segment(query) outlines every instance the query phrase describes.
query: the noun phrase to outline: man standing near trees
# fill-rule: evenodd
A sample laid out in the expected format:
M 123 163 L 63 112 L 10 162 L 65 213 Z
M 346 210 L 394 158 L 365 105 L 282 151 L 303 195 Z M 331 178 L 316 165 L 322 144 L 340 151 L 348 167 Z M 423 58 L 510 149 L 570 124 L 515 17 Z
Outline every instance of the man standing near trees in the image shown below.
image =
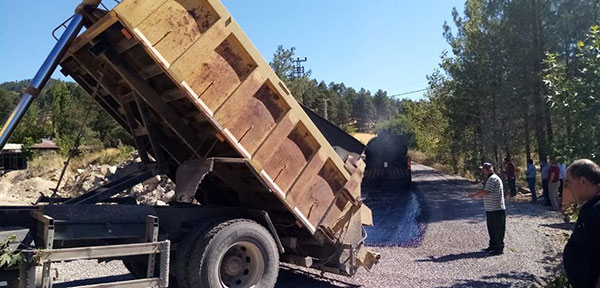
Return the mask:
M 589 160 L 584 159 L 578 160 L 571 164 L 567 170 L 567 176 L 565 182 L 565 192 L 572 195 L 577 202 L 585 202 L 579 213 L 576 225 L 564 249 L 563 258 L 564 268 L 570 283 L 574 287 L 600 287 L 600 166 Z
M 492 164 L 485 162 L 480 168 L 483 175 L 487 178 L 483 189 L 475 192 L 469 195 L 470 198 L 484 198 L 484 207 L 486 212 L 487 226 L 490 239 L 488 248 L 483 250 L 487 251 L 489 256 L 494 256 L 503 254 L 504 245 L 505 227 L 506 218 L 503 185 L 502 181 L 499 176 L 495 174 Z
M 540 162 L 540 166 L 542 184 L 543 194 L 544 199 L 542 203 L 543 206 L 551 206 L 549 194 L 549 189 L 548 180 L 550 169 L 550 164 L 548 163 L 546 158 L 542 158 Z
M 532 159 L 528 159 L 527 162 L 528 164 L 527 169 L 525 173 L 526 178 L 532 197 L 531 203 L 535 203 L 537 201 L 536 182 L 536 168 Z
M 510 192 L 510 196 L 514 197 L 517 195 L 516 184 L 516 180 L 515 167 L 510 158 L 508 158 L 508 157 L 504 159 L 504 166 L 508 184 Z
M 550 167 L 548 180 L 549 194 L 549 198 L 553 209 L 558 210 L 560 205 L 558 198 L 559 190 L 561 183 L 559 178 L 560 176 L 560 170 L 555 159 L 552 159 Z

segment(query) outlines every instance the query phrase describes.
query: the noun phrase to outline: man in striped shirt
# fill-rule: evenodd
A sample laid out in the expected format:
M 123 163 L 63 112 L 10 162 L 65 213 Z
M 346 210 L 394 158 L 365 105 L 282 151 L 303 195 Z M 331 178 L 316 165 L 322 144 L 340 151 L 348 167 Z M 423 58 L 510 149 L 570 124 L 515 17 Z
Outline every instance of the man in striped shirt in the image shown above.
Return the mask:
M 480 168 L 485 177 L 487 178 L 483 189 L 469 195 L 470 198 L 484 198 L 484 207 L 486 212 L 487 226 L 490 239 L 488 248 L 484 249 L 490 256 L 494 256 L 503 254 L 504 245 L 505 227 L 506 218 L 503 185 L 502 181 L 499 176 L 495 174 L 492 164 L 485 162 Z

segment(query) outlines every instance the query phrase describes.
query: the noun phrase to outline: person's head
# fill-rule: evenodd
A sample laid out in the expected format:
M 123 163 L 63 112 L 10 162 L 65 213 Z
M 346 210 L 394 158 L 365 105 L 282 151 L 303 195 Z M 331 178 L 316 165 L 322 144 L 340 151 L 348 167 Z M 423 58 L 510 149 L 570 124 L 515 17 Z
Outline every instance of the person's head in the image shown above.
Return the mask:
M 528 159 L 527 162 L 529 164 L 534 164 L 534 163 L 533 159 Z
M 494 173 L 493 166 L 491 163 L 485 162 L 480 166 L 480 170 L 482 174 L 487 175 L 493 174 Z
M 577 201 L 586 201 L 592 198 L 600 192 L 600 166 L 588 159 L 581 159 L 572 163 L 567 170 L 567 177 L 564 184 L 565 184 L 564 189 L 569 191 Z
M 505 157 L 507 158 L 504 158 L 504 162 L 507 163 L 511 162 L 511 159 L 509 157 Z

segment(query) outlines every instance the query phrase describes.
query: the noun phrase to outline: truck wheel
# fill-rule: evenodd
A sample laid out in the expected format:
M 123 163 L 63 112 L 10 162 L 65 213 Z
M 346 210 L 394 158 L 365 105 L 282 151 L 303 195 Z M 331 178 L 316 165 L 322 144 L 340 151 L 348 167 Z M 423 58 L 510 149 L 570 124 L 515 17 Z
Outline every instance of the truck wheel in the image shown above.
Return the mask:
M 197 241 L 191 254 L 188 270 L 190 287 L 238 287 L 242 288 L 251 287 L 274 287 L 277 279 L 279 267 L 279 256 L 276 244 L 272 236 L 264 227 L 253 221 L 244 219 L 237 219 L 224 222 L 212 227 L 202 236 Z
M 228 218 L 222 218 L 213 221 L 201 223 L 196 226 L 185 236 L 179 244 L 176 254 L 176 258 L 173 269 L 178 283 L 180 284 L 178 288 L 191 288 L 195 286 L 189 284 L 189 276 L 188 269 L 190 261 L 190 256 L 194 248 L 194 246 L 200 237 L 204 235 L 213 227 L 217 224 L 226 221 Z

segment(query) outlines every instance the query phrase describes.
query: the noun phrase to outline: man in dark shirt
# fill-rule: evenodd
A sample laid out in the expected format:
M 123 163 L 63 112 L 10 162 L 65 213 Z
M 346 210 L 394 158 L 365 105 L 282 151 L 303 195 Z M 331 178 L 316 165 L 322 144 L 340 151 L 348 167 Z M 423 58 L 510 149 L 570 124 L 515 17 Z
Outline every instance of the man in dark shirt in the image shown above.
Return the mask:
M 567 176 L 564 189 L 569 191 L 577 202 L 585 202 L 580 211 L 576 225 L 572 234 L 564 250 L 563 257 L 563 262 L 568 279 L 573 287 L 593 287 L 600 288 L 600 166 L 589 160 L 577 160 L 567 168 Z
M 505 171 L 510 192 L 510 194 L 509 195 L 513 197 L 517 195 L 516 184 L 516 180 L 515 167 L 510 158 L 506 157 L 504 160 Z

